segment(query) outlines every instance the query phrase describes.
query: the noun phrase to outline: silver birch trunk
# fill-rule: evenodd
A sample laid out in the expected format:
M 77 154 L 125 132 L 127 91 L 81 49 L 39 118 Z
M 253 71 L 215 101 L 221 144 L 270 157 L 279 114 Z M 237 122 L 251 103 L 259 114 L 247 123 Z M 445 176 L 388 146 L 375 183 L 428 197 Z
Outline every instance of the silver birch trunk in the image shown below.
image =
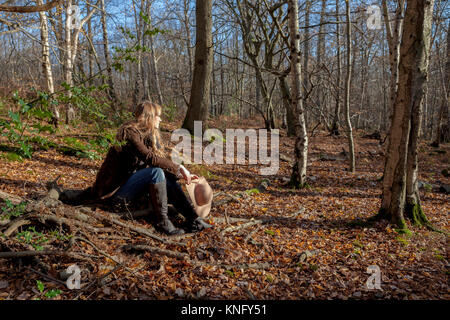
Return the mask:
M 355 172 L 355 162 L 354 143 L 353 139 L 352 126 L 350 118 L 350 91 L 352 71 L 352 49 L 351 34 L 352 28 L 351 28 L 350 5 L 350 0 L 346 0 L 346 12 L 347 22 L 346 26 L 347 30 L 346 32 L 347 42 L 347 71 L 345 89 L 345 113 L 347 137 L 349 146 L 349 168 L 350 172 Z
M 41 44 L 42 52 L 42 71 L 45 77 L 47 90 L 50 94 L 54 93 L 54 85 L 50 57 L 49 43 L 48 22 L 46 12 L 40 10 L 39 14 L 40 18 Z M 56 106 L 53 106 L 52 108 L 53 118 L 56 126 L 58 121 L 60 117 L 59 112 Z M 36 0 L 36 3 L 38 6 L 43 4 L 43 0 Z
M 288 5 L 289 6 L 288 11 L 290 38 L 290 54 L 291 58 L 290 62 L 291 66 L 292 92 L 292 108 L 295 114 L 294 123 L 296 138 L 294 152 L 295 158 L 295 162 L 292 173 L 290 183 L 292 186 L 301 188 L 305 186 L 306 182 L 308 139 L 304 114 L 302 95 L 301 91 L 302 81 L 300 47 L 300 39 L 298 17 L 298 4 L 297 0 L 289 0 Z
M 70 5 L 72 4 L 72 0 L 68 0 L 66 6 L 65 34 L 65 81 L 68 86 L 72 88 L 73 82 L 72 78 L 73 74 L 73 65 L 72 54 L 71 25 L 71 21 L 69 17 L 73 16 L 71 11 L 70 13 Z M 74 118 L 75 112 L 70 101 L 66 107 L 66 125 Z M 69 99 L 72 97 L 72 93 L 70 89 L 67 93 Z

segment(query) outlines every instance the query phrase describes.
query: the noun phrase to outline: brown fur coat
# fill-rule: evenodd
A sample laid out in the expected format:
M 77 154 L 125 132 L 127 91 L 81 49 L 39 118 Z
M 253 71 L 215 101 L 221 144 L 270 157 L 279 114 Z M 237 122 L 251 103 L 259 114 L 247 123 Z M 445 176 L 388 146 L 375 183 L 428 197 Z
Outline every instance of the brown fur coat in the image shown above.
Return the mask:
M 117 140 L 126 143 L 120 146 L 116 145 L 110 148 L 102 165 L 97 174 L 95 183 L 84 192 L 84 196 L 90 198 L 90 200 L 101 199 L 103 200 L 113 195 L 129 178 L 135 171 L 147 167 L 158 167 L 162 169 L 167 173 L 177 175 L 178 165 L 168 159 L 157 156 L 151 147 L 151 142 L 148 137 L 144 138 L 140 132 L 135 128 L 124 124 L 118 129 Z

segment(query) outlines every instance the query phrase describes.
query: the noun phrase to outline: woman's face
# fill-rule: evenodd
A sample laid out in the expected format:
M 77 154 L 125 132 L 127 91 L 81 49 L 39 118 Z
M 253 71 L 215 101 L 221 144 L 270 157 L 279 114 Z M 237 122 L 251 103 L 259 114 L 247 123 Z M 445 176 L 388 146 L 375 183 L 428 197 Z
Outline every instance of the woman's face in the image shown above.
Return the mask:
M 155 123 L 155 128 L 158 129 L 159 129 L 159 125 L 162 120 L 161 117 L 161 112 L 158 112 L 156 116 Z

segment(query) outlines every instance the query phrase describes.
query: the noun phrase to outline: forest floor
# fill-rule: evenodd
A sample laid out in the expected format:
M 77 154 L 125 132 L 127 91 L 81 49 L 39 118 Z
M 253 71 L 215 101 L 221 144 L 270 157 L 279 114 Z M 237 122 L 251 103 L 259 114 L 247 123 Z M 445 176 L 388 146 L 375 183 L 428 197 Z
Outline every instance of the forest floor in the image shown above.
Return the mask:
M 260 165 L 186 165 L 192 173 L 205 176 L 216 194 L 209 219 L 215 228 L 173 239 L 157 233 L 149 223 L 139 217 L 132 221 L 116 218 L 128 225 L 145 228 L 162 239 L 158 240 L 107 221 L 111 215 L 100 208 L 88 209 L 63 205 L 41 209 L 40 213 L 76 221 L 74 217 L 80 209 L 88 216 L 85 224 L 68 223 L 64 228 L 51 228 L 49 222 L 36 220 L 27 226 L 21 226 L 12 235 L 0 237 L 0 250 L 63 250 L 69 243 L 72 255 L 56 254 L 42 255 L 35 259 L 0 259 L 0 299 L 256 299 L 450 299 L 449 280 L 449 240 L 447 235 L 411 226 L 412 235 L 398 234 L 386 220 L 365 226 L 361 222 L 377 213 L 380 203 L 384 151 L 378 140 L 362 139 L 363 132 L 355 133 L 356 173 L 347 172 L 347 163 L 340 154 L 347 145 L 345 136 L 331 137 L 318 130 L 310 140 L 308 165 L 309 188 L 294 190 L 285 186 L 292 168 L 287 161 L 281 161 L 278 173 L 272 176 L 259 176 Z M 45 184 L 60 175 L 59 184 L 67 189 L 81 189 L 93 184 L 101 160 L 80 159 L 62 154 L 53 149 L 36 151 L 31 159 L 12 161 L 0 156 L 0 191 L 19 196 L 28 201 L 38 200 L 47 194 Z M 450 145 L 444 145 L 438 150 L 423 143 L 420 148 L 420 180 L 431 185 L 421 189 L 422 205 L 430 221 L 438 228 L 448 233 L 450 206 L 448 195 L 440 192 L 436 186 L 450 182 L 441 172 L 450 167 Z M 81 290 L 69 290 L 60 273 L 74 263 L 81 269 Z M 370 276 L 368 266 L 378 266 L 381 273 L 381 289 L 369 289 L 366 284 Z M 293 158 L 294 139 L 281 132 L 280 154 Z M 85 128 L 62 128 L 54 140 L 69 136 L 86 135 Z M 156 251 L 124 250 L 125 245 L 144 245 L 169 251 Z M 227 119 L 236 128 L 255 128 L 254 121 L 240 122 Z M 169 132 L 179 124 L 163 124 L 165 141 L 169 141 Z M 225 122 L 211 122 L 209 126 L 225 132 Z M 260 192 L 255 190 L 265 178 L 269 181 L 267 189 Z

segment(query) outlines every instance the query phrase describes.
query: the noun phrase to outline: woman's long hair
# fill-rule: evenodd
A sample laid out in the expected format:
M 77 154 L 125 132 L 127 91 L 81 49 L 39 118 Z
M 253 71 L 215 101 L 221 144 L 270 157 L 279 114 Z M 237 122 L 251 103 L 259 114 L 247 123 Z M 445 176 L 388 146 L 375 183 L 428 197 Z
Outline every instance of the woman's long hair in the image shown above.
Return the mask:
M 158 104 L 147 100 L 138 104 L 134 112 L 135 119 L 124 124 L 121 129 L 132 127 L 136 128 L 141 134 L 144 141 L 155 151 L 158 156 L 165 157 L 164 146 L 161 140 L 159 131 L 156 127 L 156 117 L 162 113 L 162 107 Z M 122 141 L 125 137 L 123 135 L 123 130 L 119 130 L 118 137 L 119 135 Z

